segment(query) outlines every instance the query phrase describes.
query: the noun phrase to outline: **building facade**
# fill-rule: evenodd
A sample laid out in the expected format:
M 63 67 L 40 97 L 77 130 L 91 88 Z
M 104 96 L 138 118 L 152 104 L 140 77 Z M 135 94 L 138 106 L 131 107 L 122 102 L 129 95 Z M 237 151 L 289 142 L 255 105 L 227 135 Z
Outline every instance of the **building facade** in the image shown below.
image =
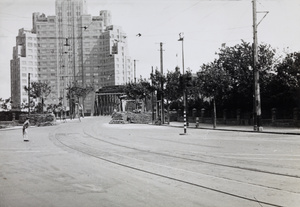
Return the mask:
M 90 86 L 96 90 L 104 86 L 117 85 L 122 85 L 133 80 L 132 66 L 132 62 L 128 52 L 126 35 L 120 26 L 112 25 L 111 17 L 111 13 L 106 10 L 100 11 L 98 16 L 92 16 L 87 13 L 87 6 L 85 0 L 56 0 L 56 16 L 46 16 L 45 14 L 33 13 L 33 27 L 31 31 L 31 35 L 36 35 L 36 49 L 38 81 L 47 82 L 51 85 L 51 93 L 47 98 L 45 104 L 58 104 L 60 101 L 67 109 L 69 106 L 69 101 L 67 98 L 67 88 L 75 84 L 85 87 Z M 85 113 L 93 114 L 94 94 L 92 91 L 85 99 L 80 101 L 84 108 Z M 12 90 L 12 97 L 16 95 Z
M 24 88 L 28 86 L 28 81 L 38 81 L 37 60 L 37 39 L 36 34 L 32 33 L 31 30 L 22 28 L 20 29 L 17 37 L 16 38 L 16 44 L 13 48 L 13 56 L 10 62 L 11 68 L 11 90 L 12 106 L 12 110 L 14 110 L 22 108 L 29 103 L 28 98 L 28 94 Z

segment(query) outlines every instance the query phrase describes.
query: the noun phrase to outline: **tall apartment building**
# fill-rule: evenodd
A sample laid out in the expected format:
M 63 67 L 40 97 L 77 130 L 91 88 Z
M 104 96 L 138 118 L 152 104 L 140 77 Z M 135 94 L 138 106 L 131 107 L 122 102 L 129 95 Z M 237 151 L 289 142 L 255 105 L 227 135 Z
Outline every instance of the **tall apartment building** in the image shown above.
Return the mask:
M 60 98 L 62 98 L 63 105 L 68 107 L 67 92 L 66 88 L 71 85 L 76 84 L 83 86 L 92 86 L 95 90 L 104 86 L 125 84 L 133 80 L 132 65 L 132 61 L 128 54 L 126 35 L 120 26 L 111 25 L 111 12 L 104 10 L 99 12 L 99 16 L 92 16 L 87 13 L 87 8 L 85 0 L 56 0 L 56 16 L 46 16 L 45 14 L 33 13 L 33 26 L 31 34 L 36 36 L 36 47 L 38 81 L 47 81 L 51 86 L 52 91 L 45 103 L 48 104 L 58 104 Z M 84 105 L 85 113 L 93 113 L 93 93 L 90 93 L 81 104 Z M 15 96 L 12 90 L 12 97 Z
M 12 106 L 12 110 L 19 109 L 24 105 L 28 104 L 28 94 L 23 87 L 28 86 L 29 74 L 30 74 L 30 81 L 38 81 L 37 66 L 37 39 L 36 34 L 32 33 L 31 30 L 25 29 L 20 29 L 17 37 L 16 38 L 16 46 L 13 47 L 13 57 L 10 62 L 11 68 L 11 90 Z

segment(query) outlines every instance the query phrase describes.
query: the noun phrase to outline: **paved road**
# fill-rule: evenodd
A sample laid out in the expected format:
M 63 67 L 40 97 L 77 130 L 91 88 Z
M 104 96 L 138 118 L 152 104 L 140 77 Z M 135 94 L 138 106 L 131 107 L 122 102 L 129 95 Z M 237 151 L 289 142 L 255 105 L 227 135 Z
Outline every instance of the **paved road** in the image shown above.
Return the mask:
M 187 135 L 180 135 L 183 129 L 172 127 L 144 125 L 108 125 L 109 117 L 97 117 L 95 118 L 85 118 L 80 122 L 76 120 L 49 127 L 33 127 L 29 129 L 30 143 L 22 142 L 21 129 L 0 131 L 0 207 L 19 207 L 77 206 L 138 207 L 143 206 L 152 207 L 187 206 L 185 207 L 202 206 L 238 207 L 242 206 L 253 207 L 279 206 L 298 207 L 300 202 L 300 141 L 299 136 L 289 135 L 207 130 L 203 129 L 189 129 Z

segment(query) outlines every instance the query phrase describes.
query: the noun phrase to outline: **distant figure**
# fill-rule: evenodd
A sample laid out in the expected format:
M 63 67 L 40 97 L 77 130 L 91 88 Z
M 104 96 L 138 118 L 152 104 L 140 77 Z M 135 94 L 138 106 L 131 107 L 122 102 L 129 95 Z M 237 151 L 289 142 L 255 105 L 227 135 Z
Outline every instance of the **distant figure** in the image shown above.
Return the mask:
M 83 109 L 82 105 L 80 104 L 78 104 L 78 109 L 79 117 L 80 117 L 84 118 Z
M 63 121 L 65 124 L 66 120 L 66 111 L 64 107 L 62 110 L 62 115 Z
M 81 105 L 80 104 L 76 103 L 77 109 L 78 107 L 77 114 L 78 118 L 81 123 L 81 118 L 80 120 L 81 114 L 81 110 L 82 112 Z M 76 111 L 75 113 L 75 118 L 76 116 Z
M 26 120 L 23 125 L 23 130 L 22 128 L 23 132 L 23 139 L 26 143 L 27 142 L 29 141 L 28 136 L 28 128 L 30 124 L 29 119 L 27 116 Z

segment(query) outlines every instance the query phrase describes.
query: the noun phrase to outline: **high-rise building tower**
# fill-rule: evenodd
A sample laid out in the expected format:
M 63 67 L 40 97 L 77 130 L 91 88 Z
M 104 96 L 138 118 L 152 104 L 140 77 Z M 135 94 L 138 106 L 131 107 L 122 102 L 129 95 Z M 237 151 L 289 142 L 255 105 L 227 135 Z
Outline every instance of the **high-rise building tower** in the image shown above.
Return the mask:
M 30 81 L 38 81 L 37 66 L 37 39 L 36 34 L 33 34 L 30 30 L 22 28 L 20 29 L 17 37 L 16 38 L 16 46 L 13 47 L 13 58 L 10 62 L 11 72 L 11 90 L 12 106 L 12 110 L 21 109 L 23 104 L 23 106 L 29 103 L 28 98 L 28 93 L 24 90 L 25 86 L 29 87 L 28 86 L 28 77 L 30 73 Z
M 105 10 L 101 11 L 98 16 L 92 16 L 87 13 L 87 6 L 85 0 L 56 0 L 56 16 L 48 16 L 38 13 L 33 13 L 33 24 L 32 35 L 36 35 L 36 47 L 37 64 L 38 80 L 43 82 L 46 81 L 51 85 L 51 93 L 45 101 L 46 104 L 58 104 L 60 100 L 65 107 L 69 107 L 70 103 L 67 97 L 67 87 L 76 84 L 84 87 L 91 86 L 96 90 L 104 86 L 125 84 L 133 79 L 131 59 L 128 54 L 126 35 L 119 26 L 111 25 L 111 13 Z M 89 114 L 93 112 L 93 93 L 80 100 L 80 104 L 84 106 L 84 112 Z M 12 97 L 15 95 L 12 90 Z

